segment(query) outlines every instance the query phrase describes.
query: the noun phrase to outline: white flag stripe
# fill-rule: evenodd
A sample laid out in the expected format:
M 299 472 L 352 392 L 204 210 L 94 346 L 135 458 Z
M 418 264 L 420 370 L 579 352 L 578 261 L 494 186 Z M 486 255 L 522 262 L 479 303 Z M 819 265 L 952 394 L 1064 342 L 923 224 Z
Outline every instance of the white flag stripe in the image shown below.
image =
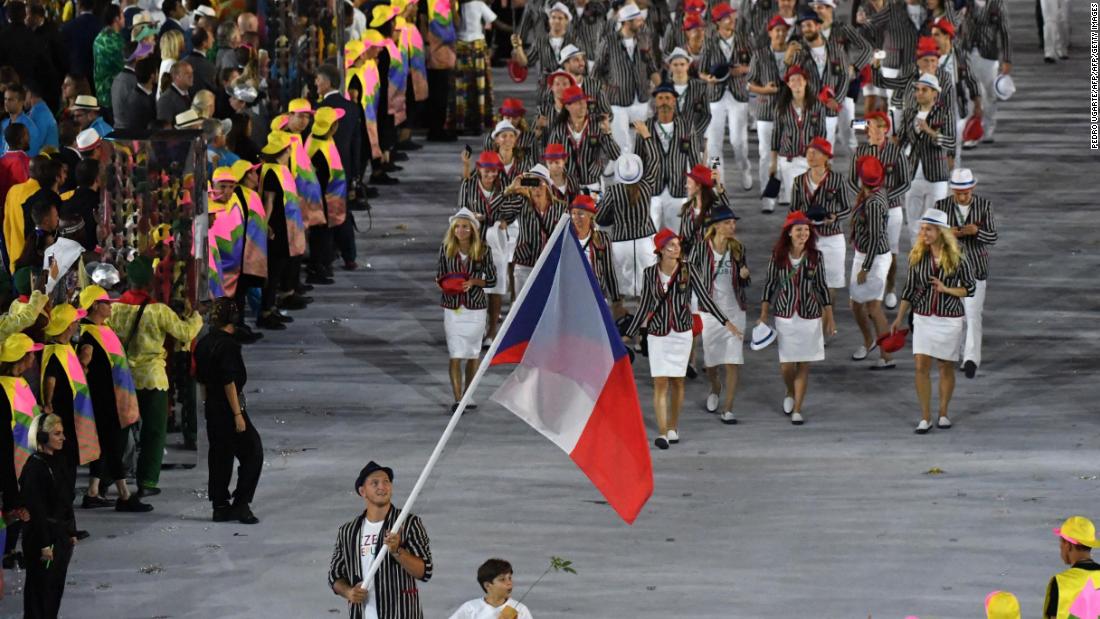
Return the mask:
M 571 453 L 582 433 L 597 401 L 592 398 L 569 378 L 543 369 L 518 366 L 491 398 L 511 411 L 567 453 Z

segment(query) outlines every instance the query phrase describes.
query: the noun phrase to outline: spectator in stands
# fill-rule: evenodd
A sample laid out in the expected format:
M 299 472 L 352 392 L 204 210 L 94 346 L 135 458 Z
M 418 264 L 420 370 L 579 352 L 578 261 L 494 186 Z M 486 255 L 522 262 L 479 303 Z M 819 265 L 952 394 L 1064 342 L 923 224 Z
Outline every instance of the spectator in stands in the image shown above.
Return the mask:
M 111 4 L 106 8 L 103 19 L 105 26 L 96 37 L 93 44 L 93 52 L 95 95 L 97 99 L 117 112 L 117 108 L 112 97 L 112 84 L 117 76 L 124 70 L 125 64 L 124 51 L 126 47 L 126 41 L 121 32 L 124 24 L 121 9 L 116 5 Z
M 104 26 L 94 13 L 95 5 L 95 0 L 76 0 L 79 12 L 75 18 L 62 27 L 62 33 L 68 53 L 68 63 L 69 69 L 72 74 L 92 80 L 94 76 L 93 48 L 95 39 Z
M 193 84 L 193 70 L 188 61 L 181 60 L 174 63 L 169 73 L 170 83 L 167 88 L 162 90 L 156 102 L 157 114 L 157 120 L 171 122 L 176 115 L 185 111 L 191 107 L 191 91 Z

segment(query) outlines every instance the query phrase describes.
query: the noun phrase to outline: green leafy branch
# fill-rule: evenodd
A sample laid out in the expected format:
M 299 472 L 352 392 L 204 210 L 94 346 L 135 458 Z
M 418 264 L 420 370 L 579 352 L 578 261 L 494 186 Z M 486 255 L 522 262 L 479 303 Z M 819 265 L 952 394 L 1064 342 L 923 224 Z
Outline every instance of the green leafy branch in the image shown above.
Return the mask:
M 550 563 L 546 570 L 534 581 L 519 600 L 521 603 L 535 586 L 545 578 L 551 571 L 556 572 L 564 572 L 570 574 L 577 574 L 572 561 L 554 555 L 550 559 Z

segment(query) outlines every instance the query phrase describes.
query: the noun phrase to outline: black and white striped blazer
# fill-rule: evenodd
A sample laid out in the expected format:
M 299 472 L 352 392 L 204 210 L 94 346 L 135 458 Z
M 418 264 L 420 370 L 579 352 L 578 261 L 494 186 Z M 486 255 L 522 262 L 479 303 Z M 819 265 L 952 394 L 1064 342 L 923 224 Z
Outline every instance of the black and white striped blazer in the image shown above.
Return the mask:
M 483 288 L 491 288 L 495 286 L 497 276 L 491 249 L 486 243 L 482 242 L 483 253 L 479 259 L 474 260 L 470 257 L 463 258 L 461 254 L 457 252 L 454 257 L 447 258 L 445 247 L 441 246 L 438 260 L 436 282 L 441 282 L 444 277 L 451 274 L 460 273 L 465 275 L 466 279 L 481 279 L 485 281 L 484 287 L 472 287 L 467 291 L 458 295 L 442 293 L 440 306 L 447 309 L 456 309 L 461 306 L 471 310 L 483 309 L 487 308 L 487 299 Z
M 675 117 L 668 147 L 666 151 L 660 136 L 663 130 L 655 115 L 645 122 L 651 136 L 647 138 L 637 137 L 635 149 L 641 157 L 646 169 L 657 168 L 652 193 L 659 194 L 667 190 L 672 198 L 686 198 L 686 174 L 698 163 L 702 147 L 700 134 L 693 131 L 681 117 Z
M 814 92 L 820 93 L 826 85 L 830 87 L 837 102 L 842 101 L 847 92 L 849 80 L 849 66 L 850 62 L 844 49 L 836 39 L 827 39 L 825 44 L 826 56 L 824 71 L 820 72 L 808 45 L 803 41 L 801 50 L 795 55 L 794 64 L 801 66 L 809 77 L 809 82 Z M 838 114 L 825 107 L 827 117 L 834 117 Z
M 746 289 L 751 285 L 751 276 L 747 278 L 741 278 L 740 271 L 742 267 L 747 267 L 747 259 L 744 246 L 742 246 L 741 256 L 734 256 L 727 252 L 723 253 L 720 259 L 729 261 L 732 286 L 739 306 L 742 311 L 747 310 L 747 298 Z M 693 252 L 692 261 L 702 278 L 705 286 L 709 293 L 713 295 L 718 263 L 710 243 L 705 241 Z
M 588 109 L 590 116 L 595 117 L 612 114 L 607 98 L 606 89 L 601 81 L 593 77 L 585 77 L 580 86 L 589 99 Z M 540 98 L 540 103 L 538 107 L 538 114 L 544 116 L 552 123 L 561 110 L 555 109 L 553 93 L 548 87 Z
M 610 186 L 601 194 L 597 209 L 597 221 L 611 221 L 611 237 L 614 242 L 633 240 L 652 236 L 657 234 L 650 213 L 650 208 L 656 174 L 656 167 L 646 166 L 641 180 L 631 185 L 620 183 Z
M 605 298 L 614 303 L 621 300 L 613 261 L 612 246 L 612 241 L 609 235 L 605 232 L 592 228 L 589 237 L 585 239 L 580 239 L 580 244 L 593 270 Z
M 769 43 L 767 28 L 768 23 L 776 11 L 776 7 L 772 0 L 741 0 L 736 20 L 736 29 L 749 40 L 753 48 L 766 47 Z
M 654 49 L 645 49 L 643 44 L 647 39 L 640 33 L 635 36 L 635 47 L 633 56 L 629 55 L 620 34 L 614 34 L 615 39 L 609 39 L 599 59 L 595 65 L 594 75 L 606 85 L 609 103 L 613 106 L 626 107 L 634 104 L 635 100 L 646 103 L 650 98 L 651 76 L 658 72 Z
M 606 16 L 608 9 L 607 4 L 599 0 L 590 0 L 581 14 L 574 17 L 570 24 L 569 29 L 575 40 L 575 45 L 585 53 L 588 60 L 593 60 L 599 57 L 605 44 L 601 37 L 606 21 Z
M 836 42 L 845 51 L 849 64 L 855 68 L 857 75 L 861 68 L 871 62 L 874 49 L 871 43 L 865 38 L 861 32 L 848 23 L 842 22 L 834 19 L 827 38 L 831 42 Z M 842 94 L 838 92 L 838 98 Z
M 787 256 L 779 265 L 773 257 L 769 262 L 767 277 L 761 301 L 769 303 L 773 316 L 790 319 L 796 314 L 803 319 L 814 319 L 821 318 L 825 307 L 831 306 L 830 292 L 827 286 L 824 257 L 820 251 L 804 253 L 803 258 L 796 267 L 792 267 Z
M 883 45 L 888 57 L 881 63 L 886 67 L 899 68 L 910 63 L 915 56 L 916 45 L 919 34 L 919 28 L 909 18 L 906 7 L 906 0 L 887 0 L 881 11 L 875 12 L 870 3 L 863 4 L 864 9 L 868 16 L 871 27 L 881 34 Z
M 785 63 L 777 60 L 771 47 L 768 43 L 763 47 L 756 48 L 753 54 L 748 80 L 753 84 L 760 87 L 766 86 L 770 83 L 779 85 L 787 68 Z M 763 95 L 757 94 L 752 101 L 752 107 L 754 116 L 757 120 L 771 122 L 775 117 L 775 95 Z
M 782 109 L 776 109 L 771 149 L 777 153 L 779 157 L 784 157 L 788 159 L 805 156 L 807 145 L 816 137 L 826 137 L 825 119 L 826 115 L 825 108 L 815 99 L 808 102 L 800 119 L 797 115 L 793 105 L 789 105 Z
M 375 595 L 379 619 L 423 619 L 418 589 L 414 578 L 404 570 L 393 556 L 389 554 L 376 574 L 370 592 Z M 329 568 L 328 581 L 330 588 L 341 579 L 354 587 L 362 580 L 362 560 L 359 547 L 362 524 L 365 518 L 365 512 L 355 519 L 342 525 L 339 530 Z M 427 582 L 433 575 L 433 565 L 428 535 L 418 515 L 410 515 L 404 524 L 401 536 L 401 547 L 425 562 L 425 574 L 420 580 Z M 391 531 L 401 510 L 392 505 L 382 525 L 382 534 Z M 364 604 L 349 604 L 349 619 L 362 619 L 364 612 Z M 376 553 L 380 550 L 383 536 L 379 535 L 375 548 Z
M 884 76 L 880 70 L 872 68 L 872 82 L 876 87 L 889 89 L 893 91 L 889 104 L 892 108 L 901 109 L 909 102 L 915 101 L 915 94 L 916 84 L 922 74 L 916 64 L 909 64 L 897 77 L 891 78 Z M 939 96 L 946 104 L 950 106 L 951 97 L 956 96 L 954 77 L 942 65 L 937 68 L 937 77 L 942 89 Z
M 964 28 L 966 37 L 965 49 L 977 49 L 981 57 L 990 60 L 998 60 L 1011 63 L 1011 40 L 1009 31 L 1008 14 L 1003 0 L 988 0 L 983 10 L 979 8 L 974 0 L 967 0 Z
M 939 293 L 930 278 L 937 277 L 947 288 L 965 288 L 968 296 L 972 296 L 976 286 L 972 266 L 964 256 L 957 269 L 952 274 L 944 274 L 934 260 L 931 250 L 926 250 L 920 261 L 909 263 L 907 281 L 901 297 L 909 302 L 914 313 L 924 316 L 933 316 L 954 318 L 965 316 L 963 299 L 946 293 Z
M 727 91 L 731 92 L 735 100 L 741 102 L 748 102 L 748 73 L 738 76 L 732 74 L 732 67 L 739 64 L 749 69 L 752 59 L 752 47 L 748 38 L 735 29 L 728 48 L 725 42 L 716 32 L 706 40 L 699 62 L 700 70 L 708 74 L 712 73 L 716 66 L 730 64 L 731 72 L 726 79 L 710 85 L 710 102 L 720 101 Z
M 545 83 L 545 76 L 559 68 L 559 51 L 569 44 L 576 45 L 575 37 L 568 30 L 564 36 L 560 48 L 556 52 L 551 42 L 551 38 L 548 30 L 541 30 L 533 33 L 531 42 L 524 45 L 524 52 L 528 60 L 528 67 L 538 66 L 540 70 L 538 87 L 540 92 L 547 90 L 550 86 Z
M 513 194 L 505 197 L 506 210 L 515 214 L 514 219 L 519 223 L 519 230 L 512 262 L 517 265 L 533 267 L 561 216 L 568 210 L 564 202 L 552 201 L 544 214 L 537 213 L 532 203 L 524 196 Z
M 704 248 L 704 237 L 708 220 L 712 212 L 702 212 L 696 213 L 693 201 L 689 199 L 680 209 L 687 208 L 691 210 L 681 216 L 679 233 L 683 256 L 690 261 L 696 262 L 696 253 Z M 731 208 L 728 196 L 723 192 L 716 192 L 716 199 L 711 210 L 723 206 L 727 208 Z
M 480 222 L 481 237 L 484 241 L 486 230 L 492 225 L 503 218 L 503 190 L 504 186 L 499 179 L 489 191 L 485 191 L 481 186 L 480 180 L 476 172 L 470 178 L 464 179 L 460 185 L 457 203 L 457 209 L 465 207 L 481 217 Z
M 677 114 L 684 122 L 694 136 L 704 136 L 711 121 L 710 100 L 710 85 L 698 78 L 689 78 L 686 88 L 683 92 L 678 94 L 677 101 Z M 674 83 L 674 87 L 681 86 Z
M 814 229 L 819 236 L 831 236 L 844 233 L 840 222 L 851 213 L 851 206 L 846 182 L 840 173 L 827 169 L 821 183 L 813 190 L 810 185 L 810 170 L 795 177 L 790 212 L 801 211 L 822 210 L 828 215 L 836 216 L 835 222 L 815 225 Z
M 670 278 L 667 288 L 660 281 L 660 262 L 646 268 L 643 275 L 643 288 L 638 311 L 626 331 L 625 336 L 633 336 L 645 325 L 649 336 L 664 336 L 674 331 L 679 333 L 691 331 L 693 322 L 691 303 L 693 292 L 698 302 L 700 311 L 706 311 L 724 325 L 728 320 L 712 299 L 702 277 L 696 267 L 689 262 L 681 262 Z
M 876 189 L 861 200 L 857 197 L 857 202 L 852 212 L 851 226 L 852 230 L 852 242 L 854 249 L 866 255 L 860 270 L 870 271 L 875 257 L 879 255 L 889 253 L 890 249 L 887 232 L 887 223 L 889 206 L 886 198 L 880 189 Z
M 971 266 L 976 280 L 983 281 L 988 278 L 988 248 L 996 243 L 998 236 L 991 201 L 986 198 L 972 194 L 970 209 L 966 217 L 963 217 L 961 209 L 952 196 L 939 200 L 934 207 L 947 213 L 950 225 L 955 228 L 970 224 L 975 224 L 979 227 L 977 234 L 957 237 L 958 242 Z
M 617 159 L 620 154 L 620 149 L 610 134 L 602 131 L 590 115 L 587 120 L 585 128 L 582 132 L 580 139 L 574 140 L 567 119 L 563 116 L 553 124 L 549 136 L 548 143 L 558 143 L 563 145 L 567 154 L 566 171 L 581 185 L 600 183 L 604 169 L 608 163 Z
M 930 128 L 938 133 L 936 139 L 917 129 L 918 107 L 914 101 L 903 108 L 903 114 L 898 133 L 900 147 L 910 146 L 909 159 L 910 174 L 915 175 L 919 164 L 924 177 L 931 182 L 940 182 L 949 180 L 950 173 L 948 157 L 953 156 L 956 144 L 956 124 L 953 110 L 941 99 L 937 99 L 926 120 Z
M 885 172 L 883 185 L 890 208 L 897 208 L 902 206 L 905 196 L 911 185 L 912 174 L 909 168 L 907 159 L 899 146 L 887 138 L 881 147 L 865 143 L 858 145 L 851 161 L 856 162 L 862 156 L 875 156 L 883 166 Z M 850 166 L 848 185 L 853 194 L 857 194 L 861 187 L 857 167 L 854 163 Z

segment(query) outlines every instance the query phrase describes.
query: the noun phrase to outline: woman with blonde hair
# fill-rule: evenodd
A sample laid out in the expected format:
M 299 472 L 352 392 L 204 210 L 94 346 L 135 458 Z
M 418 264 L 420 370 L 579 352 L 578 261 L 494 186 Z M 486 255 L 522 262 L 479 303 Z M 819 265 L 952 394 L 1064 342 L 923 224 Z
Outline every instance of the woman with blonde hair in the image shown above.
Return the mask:
M 691 260 L 700 274 L 707 290 L 726 317 L 743 334 L 745 326 L 747 305 L 746 290 L 751 281 L 743 244 L 735 236 L 737 215 L 725 205 L 719 205 L 710 213 L 703 241 L 697 248 Z M 701 307 L 704 365 L 711 387 L 706 402 L 707 412 L 718 412 L 719 398 L 724 391 L 718 370 L 725 370 L 725 397 L 720 420 L 728 425 L 737 423 L 732 408 L 738 382 L 738 366 L 743 364 L 743 337 L 736 335 L 719 323 L 716 318 Z
M 921 218 L 917 241 L 910 253 L 907 282 L 900 301 L 898 314 L 891 327 L 891 333 L 896 332 L 901 326 L 907 311 L 912 310 L 913 344 L 916 389 L 921 408 L 922 418 L 914 432 L 925 435 L 932 426 L 930 413 L 931 399 L 931 370 L 933 359 L 938 362 L 940 378 L 939 389 L 939 417 L 936 425 L 943 430 L 951 427 L 948 410 L 955 383 L 955 365 L 962 347 L 965 331 L 963 298 L 973 295 L 976 283 L 971 266 L 965 259 L 951 230 L 947 214 L 937 209 L 928 209 Z
M 208 90 L 200 90 L 193 96 L 191 105 L 192 109 L 196 111 L 201 118 L 206 119 L 213 118 L 216 103 L 215 102 L 215 94 Z
M 158 87 L 156 95 L 158 99 L 171 84 L 170 70 L 186 51 L 182 32 L 178 30 L 170 30 L 162 34 L 158 42 L 161 60 L 157 80 Z
M 441 305 L 444 309 L 444 325 L 449 356 L 449 373 L 454 400 L 452 411 L 456 409 L 475 372 L 486 327 L 487 301 L 484 290 L 495 286 L 497 277 L 490 248 L 481 241 L 480 224 L 475 213 L 464 207 L 452 216 L 440 250 L 436 280 L 442 291 Z M 471 402 L 468 408 L 475 408 L 476 404 Z M 465 361 L 465 376 L 463 372 L 463 361 Z

